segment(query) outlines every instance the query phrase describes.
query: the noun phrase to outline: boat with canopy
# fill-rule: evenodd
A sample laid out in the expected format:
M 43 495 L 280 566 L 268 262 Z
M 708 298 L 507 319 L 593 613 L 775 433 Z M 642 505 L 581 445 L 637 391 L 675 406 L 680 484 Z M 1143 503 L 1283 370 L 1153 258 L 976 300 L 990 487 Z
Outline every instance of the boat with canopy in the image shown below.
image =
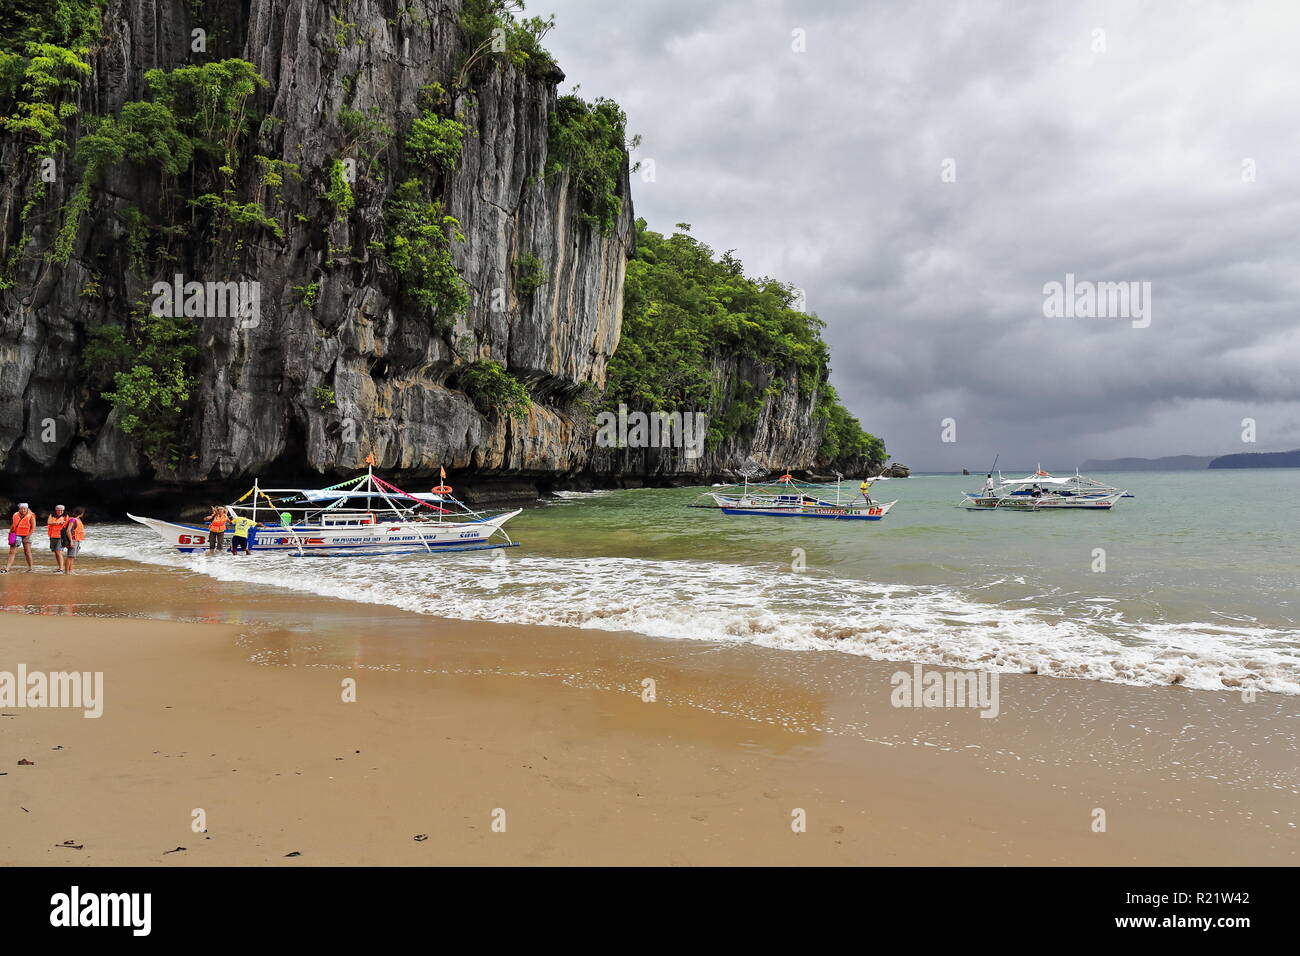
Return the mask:
M 1006 479 L 998 472 L 998 483 L 994 483 L 991 472 L 981 491 L 964 493 L 961 505 L 968 510 L 1005 510 L 1028 511 L 1059 510 L 1110 510 L 1122 497 L 1133 497 L 1130 493 L 1077 473 L 1071 476 L 1054 476 L 1040 467 L 1035 473 L 1022 478 Z
M 251 489 L 225 509 L 232 519 L 243 517 L 255 522 L 248 536 L 249 552 L 331 556 L 370 556 L 496 549 L 517 546 L 505 531 L 504 524 L 523 510 L 489 513 L 474 511 L 454 497 L 441 468 L 441 483 L 427 493 L 408 493 L 373 474 L 373 455 L 365 474 L 321 489 L 264 489 L 257 480 Z M 151 529 L 182 553 L 207 552 L 210 534 L 206 526 L 128 515 L 133 520 Z
M 843 488 L 841 480 L 831 483 L 810 483 L 797 480 L 787 473 L 768 483 L 750 484 L 750 473 L 742 472 L 742 483 L 738 485 L 720 485 L 700 497 L 708 500 L 690 506 L 718 510 L 727 515 L 817 518 L 822 519 L 879 521 L 890 511 L 897 501 L 878 502 L 869 495 L 871 482 L 878 479 L 865 479 L 859 484 L 857 494 Z

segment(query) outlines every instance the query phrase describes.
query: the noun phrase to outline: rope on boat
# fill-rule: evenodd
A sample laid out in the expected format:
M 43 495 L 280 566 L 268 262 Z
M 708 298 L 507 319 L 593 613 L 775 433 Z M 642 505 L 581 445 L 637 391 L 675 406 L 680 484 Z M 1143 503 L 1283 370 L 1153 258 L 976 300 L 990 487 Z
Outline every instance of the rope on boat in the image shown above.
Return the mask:
M 379 486 L 381 494 L 394 511 L 398 510 L 389 497 L 383 493 L 386 488 L 400 496 L 424 504 L 422 500 L 410 495 L 398 488 L 375 476 L 372 471 L 367 475 L 372 484 Z M 434 552 L 423 531 L 419 531 L 419 537 L 428 554 Z M 445 513 L 445 509 L 436 509 Z
M 372 476 L 374 482 L 379 485 L 403 497 L 414 501 L 418 504 L 445 515 L 454 513 L 448 509 L 442 508 L 425 501 L 408 493 L 376 476 Z
M 361 475 L 354 478 L 346 480 L 337 484 L 326 487 L 320 490 L 326 491 L 331 490 L 336 490 L 362 481 L 367 476 Z

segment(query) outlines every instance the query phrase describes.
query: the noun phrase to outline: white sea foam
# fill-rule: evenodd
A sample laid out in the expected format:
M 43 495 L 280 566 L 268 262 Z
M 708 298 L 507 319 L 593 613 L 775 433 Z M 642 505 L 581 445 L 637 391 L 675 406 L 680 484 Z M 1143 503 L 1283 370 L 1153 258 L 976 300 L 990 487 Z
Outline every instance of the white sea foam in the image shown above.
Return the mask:
M 188 570 L 220 580 L 263 585 L 457 619 L 631 631 L 662 638 L 753 644 L 786 650 L 843 652 L 881 660 L 915 662 L 1147 685 L 1172 684 L 1208 690 L 1249 689 L 1300 695 L 1300 643 L 1295 635 L 1236 621 L 1189 622 L 1133 621 L 1106 601 L 1052 601 L 1050 594 L 1036 596 L 1031 606 L 980 601 L 951 587 L 893 586 L 743 565 L 614 557 L 563 558 L 505 552 L 428 556 L 369 561 L 276 555 L 241 558 L 179 555 L 136 529 L 104 527 L 95 539 L 96 553 Z

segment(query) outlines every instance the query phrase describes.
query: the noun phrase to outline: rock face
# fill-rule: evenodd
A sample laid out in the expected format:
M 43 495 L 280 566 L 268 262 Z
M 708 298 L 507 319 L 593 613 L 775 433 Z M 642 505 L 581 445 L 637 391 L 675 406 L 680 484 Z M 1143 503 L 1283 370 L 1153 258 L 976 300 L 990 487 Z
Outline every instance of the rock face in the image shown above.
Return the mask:
M 910 469 L 901 463 L 893 462 L 883 469 L 880 474 L 886 477 L 897 478 L 905 478 L 910 476 Z
M 678 450 L 631 451 L 597 447 L 589 398 L 605 385 L 606 366 L 619 341 L 625 270 L 635 236 L 627 164 L 617 188 L 623 205 L 612 229 L 602 230 L 582 217 L 578 191 L 567 171 L 547 173 L 549 124 L 562 74 L 497 65 L 454 100 L 455 112 L 469 130 L 456 166 L 447 173 L 440 192 L 464 239 L 452 245 L 453 262 L 468 286 L 472 302 L 446 332 L 404 306 L 379 255 L 385 235 L 384 204 L 403 171 L 399 145 L 417 113 L 423 86 L 450 83 L 468 51 L 458 0 L 242 0 L 106 0 L 101 39 L 74 99 L 79 109 L 55 158 L 56 177 L 26 219 L 20 214 L 39 171 L 17 138 L 0 136 L 0 263 L 13 259 L 12 286 L 0 289 L 0 471 L 14 494 L 59 483 L 137 494 L 141 477 L 180 493 L 202 482 L 238 484 L 255 475 L 288 479 L 355 474 L 372 452 L 382 470 L 397 477 L 434 475 L 440 466 L 518 487 L 577 476 L 607 480 L 631 473 L 652 480 L 726 473 L 747 459 L 773 471 L 814 467 L 822 430 L 812 416 L 816 398 L 790 386 L 765 399 L 751 436 L 727 441 L 694 459 Z M 129 224 L 135 209 L 157 205 L 159 174 L 122 162 L 97 177 L 66 263 L 47 257 L 84 172 L 73 156 L 90 117 L 116 115 L 127 102 L 148 98 L 144 72 L 233 58 L 249 60 L 270 85 L 255 98 L 259 123 L 241 148 L 246 165 L 257 154 L 297 165 L 300 178 L 286 177 L 275 211 L 284 237 L 264 232 L 247 242 L 236 268 L 214 241 L 174 240 L 171 260 L 136 269 Z M 90 329 L 121 320 L 176 273 L 188 280 L 260 282 L 260 313 L 254 321 L 196 316 L 198 348 L 179 455 L 151 460 L 119 426 L 119 417 L 82 366 Z M 326 198 L 332 164 L 351 148 L 339 117 L 345 109 L 365 114 L 392 132 L 372 163 L 357 168 L 354 208 L 342 216 Z M 494 360 L 527 386 L 534 402 L 525 419 L 484 415 L 458 386 L 457 372 L 470 362 Z M 723 357 L 715 369 L 720 394 L 732 393 L 743 380 L 764 389 L 785 372 Z M 519 288 L 515 262 L 526 255 L 541 260 L 544 282 L 532 292 Z M 194 30 L 206 30 L 207 50 L 193 53 Z
M 81 89 L 81 115 L 113 115 L 127 101 L 145 97 L 144 71 L 233 56 L 249 60 L 269 82 L 255 151 L 299 165 L 303 180 L 285 184 L 284 240 L 263 236 L 237 276 L 208 249 L 188 247 L 174 270 L 198 281 L 257 280 L 262 286 L 257 323 L 202 317 L 187 454 L 172 468 L 145 459 L 80 383 L 80 355 L 88 328 L 124 311 L 167 274 L 136 276 L 127 268 L 124 217 L 157 185 L 127 163 L 113 169 L 94 192 L 70 260 L 60 267 L 43 258 L 81 173 L 64 150 L 58 176 L 28 227 L 33 236 L 11 289 L 3 293 L 0 343 L 0 467 L 12 471 L 67 467 L 97 480 L 151 475 L 183 483 L 248 476 L 281 468 L 326 474 L 356 470 L 371 451 L 386 471 L 430 473 L 442 466 L 490 473 L 549 474 L 578 471 L 588 463 L 590 430 L 569 412 L 571 401 L 587 384 L 600 388 L 620 327 L 623 276 L 632 240 L 632 209 L 625 171 L 622 214 L 608 233 L 582 222 L 567 171 L 547 176 L 548 124 L 561 74 L 533 78 L 512 66 L 493 70 L 455 105 L 470 133 L 444 191 L 446 212 L 458 220 L 465 241 L 453 244 L 455 264 L 471 290 L 472 302 L 447 336 L 407 313 L 382 281 L 368 243 L 382 235 L 382 203 L 392 184 L 359 170 L 353 214 L 340 221 L 321 197 L 332 163 L 345 149 L 337 118 L 343 108 L 369 113 L 402 137 L 415 114 L 421 86 L 447 82 L 467 52 L 456 0 L 356 0 L 341 12 L 328 2 L 267 0 L 196 8 L 186 0 L 155 3 L 109 0 L 92 75 Z M 525 421 L 486 418 L 454 384 L 455 367 L 480 359 L 496 360 L 529 387 L 535 402 Z M 544 263 L 545 284 L 528 296 L 516 290 L 512 263 L 527 253 Z M 12 242 L 28 176 L 4 183 L 5 237 Z M 190 54 L 191 29 L 204 28 L 211 39 L 207 58 Z M 4 168 L 21 170 L 23 143 L 3 142 Z M 357 263 L 339 269 L 326 263 L 340 248 L 351 252 Z M 302 287 L 319 286 L 314 309 L 300 303 Z M 338 42 L 338 13 L 353 25 Z
M 733 475 L 740 466 L 747 463 L 768 471 L 807 470 L 815 463 L 822 430 L 814 425 L 813 411 L 818 393 L 800 394 L 795 368 L 781 370 L 735 355 L 715 357 L 713 368 L 714 391 L 722 408 L 731 403 L 739 387 L 762 393 L 779 376 L 785 387 L 764 399 L 751 433 L 724 439 L 713 447 L 699 447 L 697 456 L 680 447 L 650 448 L 630 448 L 594 447 L 589 470 L 603 476 L 630 476 L 642 481 L 677 477 L 686 479 Z

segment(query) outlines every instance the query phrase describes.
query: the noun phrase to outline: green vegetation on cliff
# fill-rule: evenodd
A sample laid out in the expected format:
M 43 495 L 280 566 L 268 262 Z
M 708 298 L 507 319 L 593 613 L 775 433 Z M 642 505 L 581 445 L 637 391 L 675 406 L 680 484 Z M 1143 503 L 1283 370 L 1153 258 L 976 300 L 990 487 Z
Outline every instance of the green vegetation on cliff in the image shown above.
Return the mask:
M 829 381 L 829 352 L 820 335 L 822 321 L 795 308 L 796 292 L 792 287 L 769 278 L 746 278 L 741 263 L 728 252 L 716 258 L 712 250 L 682 231 L 667 237 L 646 228 L 645 220 L 637 220 L 637 254 L 627 267 L 621 342 L 609 365 L 605 403 L 645 410 L 707 410 L 710 415 L 710 444 L 740 434 L 753 425 L 767 396 L 782 387 L 781 380 L 795 377 L 801 396 L 815 396 L 815 417 L 826 425 L 819 456 L 827 462 L 862 455 L 875 462 L 885 459 L 883 442 L 866 432 L 842 405 Z M 769 369 L 774 381 L 766 390 L 744 381 L 725 395 L 714 366 L 735 355 Z
M 550 117 L 547 176 L 567 170 L 578 197 L 582 220 L 609 233 L 621 213 L 623 201 L 619 194 L 627 161 L 627 150 L 636 145 L 626 141 L 626 116 L 615 101 L 601 98 L 589 103 L 572 94 L 559 97 L 556 109 Z
M 137 101 L 126 103 L 118 117 L 108 116 L 99 118 L 92 123 L 92 131 L 84 135 L 77 144 L 76 158 L 88 168 L 102 169 L 126 160 L 139 165 L 154 166 L 167 175 L 178 176 L 188 168 L 194 153 L 194 145 L 190 138 L 177 128 L 175 114 L 163 104 Z
M 520 296 L 527 297 L 532 295 L 547 282 L 547 275 L 546 266 L 542 259 L 532 253 L 528 253 L 515 260 L 513 264 L 517 291 Z
M 52 157 L 66 145 L 61 136 L 79 109 L 73 100 L 83 79 L 92 72 L 88 60 L 91 45 L 100 35 L 103 0 L 7 0 L 0 8 L 0 131 L 27 142 L 26 151 L 45 166 L 53 162 Z M 0 271 L 0 290 L 11 287 L 18 262 L 29 241 L 28 217 L 45 200 L 48 169 L 42 169 L 42 175 L 31 177 L 18 220 L 20 235 L 12 244 Z M 88 189 L 73 198 L 79 209 L 89 205 Z
M 553 58 L 541 45 L 542 38 L 554 27 L 554 16 L 524 18 L 525 4 L 520 0 L 465 0 L 459 18 L 467 41 L 468 51 L 458 71 L 454 85 L 458 88 L 464 87 L 472 77 L 500 64 L 510 64 L 536 79 L 558 71 Z
M 453 100 L 439 82 L 421 87 L 418 100 L 419 111 L 400 146 L 405 166 L 416 175 L 403 181 L 384 202 L 386 242 L 374 247 L 396 276 L 398 295 L 430 312 L 430 328 L 441 335 L 451 332 L 456 317 L 471 304 L 470 292 L 453 259 L 452 243 L 465 241 L 458 220 L 446 214 L 444 201 L 449 173 L 455 170 L 469 129 L 453 115 Z
M 838 461 L 860 457 L 865 458 L 873 466 L 884 465 L 886 458 L 886 450 L 882 440 L 864 430 L 859 421 L 840 402 L 835 388 L 827 380 L 819 394 L 815 414 L 826 426 L 819 452 L 819 458 L 829 462 Z
M 195 66 L 187 66 L 169 71 L 151 69 L 144 75 L 153 100 L 126 102 L 117 116 L 91 117 L 88 132 L 77 144 L 76 157 L 83 167 L 82 178 L 64 212 L 64 223 L 48 255 L 51 261 L 65 263 L 72 253 L 82 217 L 91 206 L 91 188 L 100 176 L 123 161 L 157 172 L 164 188 L 188 172 L 188 206 L 208 211 L 212 230 L 231 239 L 230 249 L 238 254 L 248 232 L 261 227 L 281 239 L 284 233 L 273 211 L 264 209 L 261 195 L 240 199 L 240 144 L 252 120 L 250 98 L 267 84 L 251 63 L 236 58 Z M 161 209 L 155 210 L 154 230 L 175 230 L 180 208 L 164 190 Z M 276 169 L 276 179 L 243 186 L 263 193 L 270 182 L 283 183 Z
M 249 61 L 233 58 L 196 66 L 185 66 L 168 71 L 153 69 L 146 72 L 145 79 L 156 101 L 171 111 L 177 117 L 177 125 L 190 135 L 196 148 L 220 163 L 219 170 L 224 172 L 237 164 L 236 147 L 241 136 L 247 132 L 252 119 L 250 98 L 260 89 L 268 88 L 269 84 Z
M 405 144 L 406 149 L 424 165 L 445 170 L 454 170 L 462 149 L 467 127 L 457 119 L 445 114 L 450 110 L 450 100 L 441 84 L 434 83 L 421 90 L 421 111 L 414 120 Z
M 435 325 L 446 330 L 451 328 L 451 319 L 469 305 L 469 292 L 452 259 L 451 244 L 452 240 L 463 241 L 459 222 L 453 217 L 446 215 L 441 200 L 427 200 L 420 180 L 412 179 L 400 185 L 385 204 L 388 238 L 384 254 L 385 260 L 398 276 L 400 293 L 434 312 Z
M 485 414 L 500 418 L 525 418 L 532 401 L 525 385 L 507 371 L 500 363 L 490 360 L 479 360 L 465 367 L 460 376 L 460 387 L 471 399 L 479 410 Z
M 29 43 L 52 43 L 68 47 L 85 45 L 98 37 L 104 0 L 7 0 L 0 8 L 0 49 L 20 49 Z
M 29 141 L 28 152 L 38 157 L 51 156 L 66 145 L 60 138 L 65 125 L 78 111 L 70 97 L 90 71 L 85 48 L 72 49 L 45 43 L 27 43 L 24 49 L 25 55 L 0 50 L 0 95 L 6 115 L 0 121 L 6 131 Z
M 102 394 L 119 413 L 119 424 L 124 433 L 136 439 L 147 456 L 174 464 L 182 430 L 183 414 L 191 393 L 190 365 L 198 356 L 193 319 L 156 313 L 144 299 L 136 304 L 128 327 L 106 324 L 92 328 L 82 355 L 83 373 L 98 387 L 111 383 L 114 388 Z
M 239 257 L 247 237 L 262 231 L 283 238 L 277 207 L 286 176 L 297 177 L 297 165 L 258 155 L 247 165 L 246 139 L 254 118 L 252 97 L 268 85 L 249 61 L 229 59 L 167 71 L 153 68 L 144 75 L 152 99 L 127 102 L 116 115 L 89 118 L 75 153 L 82 175 L 63 212 L 63 224 L 46 254 L 49 262 L 66 263 L 72 255 L 95 188 L 108 172 L 124 162 L 156 175 L 161 188 L 151 209 L 127 209 L 129 266 L 142 274 L 174 257 L 164 243 L 218 239 L 231 257 Z M 86 371 L 104 399 L 119 413 L 119 425 L 152 460 L 173 463 L 191 393 L 191 379 L 198 356 L 198 325 L 191 319 L 159 315 L 142 303 L 127 316 L 91 329 L 85 346 Z
M 8 0 L 0 5 L 0 129 L 30 141 L 29 151 L 38 156 L 50 156 L 65 145 L 60 138 L 66 122 L 78 112 L 75 104 L 69 101 L 83 79 L 90 74 L 89 48 L 100 35 L 103 0 Z

